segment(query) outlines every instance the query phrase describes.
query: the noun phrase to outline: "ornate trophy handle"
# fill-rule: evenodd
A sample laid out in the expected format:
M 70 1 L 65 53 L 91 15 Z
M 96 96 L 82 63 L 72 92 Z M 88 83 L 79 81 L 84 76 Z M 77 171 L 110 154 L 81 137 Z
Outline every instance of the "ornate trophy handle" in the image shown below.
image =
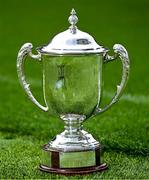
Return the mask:
M 17 60 L 17 71 L 19 79 L 20 82 L 26 93 L 31 101 L 41 109 L 44 111 L 47 111 L 48 109 L 48 107 L 45 107 L 41 105 L 40 104 L 34 97 L 31 91 L 29 86 L 31 85 L 27 83 L 25 79 L 24 68 L 24 61 L 26 60 L 26 56 L 28 55 L 32 58 L 36 60 L 42 61 L 41 60 L 41 53 L 40 55 L 39 51 L 37 55 L 33 55 L 32 52 L 33 45 L 30 43 L 25 43 L 21 48 L 18 53 Z
M 115 60 L 119 57 L 120 57 L 122 64 L 122 79 L 120 85 L 117 85 L 117 90 L 115 94 L 110 103 L 103 108 L 104 109 L 100 108 L 97 108 L 95 114 L 98 114 L 103 112 L 110 108 L 110 107 L 118 101 L 122 94 L 127 82 L 129 75 L 130 67 L 130 63 L 127 51 L 123 46 L 119 44 L 115 44 L 113 47 L 113 49 L 115 53 L 114 57 L 107 54 L 105 56 L 105 63 Z

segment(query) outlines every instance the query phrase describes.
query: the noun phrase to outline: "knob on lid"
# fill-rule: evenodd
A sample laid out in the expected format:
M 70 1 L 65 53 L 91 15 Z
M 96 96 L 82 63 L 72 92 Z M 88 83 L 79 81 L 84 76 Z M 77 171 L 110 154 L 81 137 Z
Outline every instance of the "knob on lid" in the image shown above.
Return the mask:
M 57 55 L 70 54 L 74 55 L 77 54 L 98 54 L 102 53 L 107 52 L 107 49 L 97 44 L 92 36 L 85 32 L 78 30 L 76 23 L 78 22 L 78 18 L 74 9 L 72 9 L 71 14 L 68 19 L 68 20 L 71 25 L 68 30 L 67 30 L 56 35 L 48 45 L 38 48 L 38 51 L 45 54 Z

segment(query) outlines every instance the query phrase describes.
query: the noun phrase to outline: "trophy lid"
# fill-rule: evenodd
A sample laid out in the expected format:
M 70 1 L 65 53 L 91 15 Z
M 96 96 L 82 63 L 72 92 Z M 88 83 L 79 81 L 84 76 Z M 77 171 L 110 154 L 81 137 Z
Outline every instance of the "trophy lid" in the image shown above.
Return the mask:
M 68 20 L 71 25 L 68 30 L 67 30 L 56 35 L 49 44 L 38 48 L 38 51 L 45 54 L 55 55 L 74 54 L 98 54 L 103 53 L 109 51 L 105 48 L 97 44 L 92 36 L 85 32 L 78 30 L 76 23 L 78 22 L 78 18 L 74 9 L 72 9 L 71 14 L 68 19 Z

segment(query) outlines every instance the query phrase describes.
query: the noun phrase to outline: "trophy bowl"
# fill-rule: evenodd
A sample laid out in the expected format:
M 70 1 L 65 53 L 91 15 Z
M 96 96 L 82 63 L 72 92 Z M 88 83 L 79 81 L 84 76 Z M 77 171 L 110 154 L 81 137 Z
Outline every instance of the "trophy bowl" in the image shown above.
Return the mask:
M 84 174 L 107 169 L 107 164 L 101 161 L 102 147 L 100 143 L 94 139 L 92 135 L 82 129 L 82 125 L 83 121 L 91 117 L 99 114 L 109 109 L 114 103 L 118 101 L 124 89 L 128 79 L 129 73 L 129 60 L 127 50 L 121 45 L 116 43 L 113 47 L 114 53 L 113 57 L 108 54 L 109 50 L 100 45 L 98 45 L 92 36 L 87 33 L 78 30 L 76 24 L 78 20 L 75 10 L 73 8 L 70 16 L 68 19 L 70 25 L 69 29 L 56 35 L 48 45 L 37 48 L 37 54 L 33 55 L 32 50 L 33 46 L 31 43 L 27 43 L 22 46 L 18 54 L 17 63 L 17 69 L 19 80 L 30 100 L 42 110 L 50 114 L 48 115 L 60 117 L 63 121 L 65 125 L 65 130 L 48 143 L 43 146 L 44 157 L 39 169 L 46 172 L 56 173 L 69 175 L 74 174 Z M 117 87 L 117 91 L 109 104 L 104 107 L 100 107 L 102 91 L 103 78 L 102 65 L 112 61 L 116 59 L 120 59 L 122 63 L 122 78 L 121 82 Z M 23 66 L 27 56 L 39 61 L 42 63 L 43 73 L 43 94 L 46 106 L 41 105 L 34 97 L 25 78 Z
M 88 117 L 91 116 L 97 105 L 100 101 L 100 97 L 99 93 L 101 93 L 101 88 L 98 83 L 102 81 L 100 79 L 102 71 L 102 60 L 101 56 L 95 55 L 90 55 L 86 57 L 86 55 L 78 56 L 70 56 L 72 55 L 66 56 L 65 55 L 60 57 L 51 57 L 43 56 L 43 67 L 44 95 L 49 111 L 53 114 L 61 115 L 64 114 L 75 114 L 84 115 Z

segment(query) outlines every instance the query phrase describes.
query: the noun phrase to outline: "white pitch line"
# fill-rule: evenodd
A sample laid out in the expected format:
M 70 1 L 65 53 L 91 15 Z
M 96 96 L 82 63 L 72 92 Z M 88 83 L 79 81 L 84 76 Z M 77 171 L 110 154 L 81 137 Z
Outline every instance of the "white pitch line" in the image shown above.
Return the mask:
M 141 94 L 135 95 L 137 94 L 131 95 L 133 94 L 126 94 L 124 91 L 124 93 L 120 99 L 121 100 L 132 102 L 136 104 L 141 104 L 139 103 L 144 104 L 149 104 L 149 96 L 145 95 L 139 95 Z M 106 92 L 108 91 L 104 92 L 103 96 L 110 98 L 109 99 L 113 97 L 114 93 L 110 92 Z

